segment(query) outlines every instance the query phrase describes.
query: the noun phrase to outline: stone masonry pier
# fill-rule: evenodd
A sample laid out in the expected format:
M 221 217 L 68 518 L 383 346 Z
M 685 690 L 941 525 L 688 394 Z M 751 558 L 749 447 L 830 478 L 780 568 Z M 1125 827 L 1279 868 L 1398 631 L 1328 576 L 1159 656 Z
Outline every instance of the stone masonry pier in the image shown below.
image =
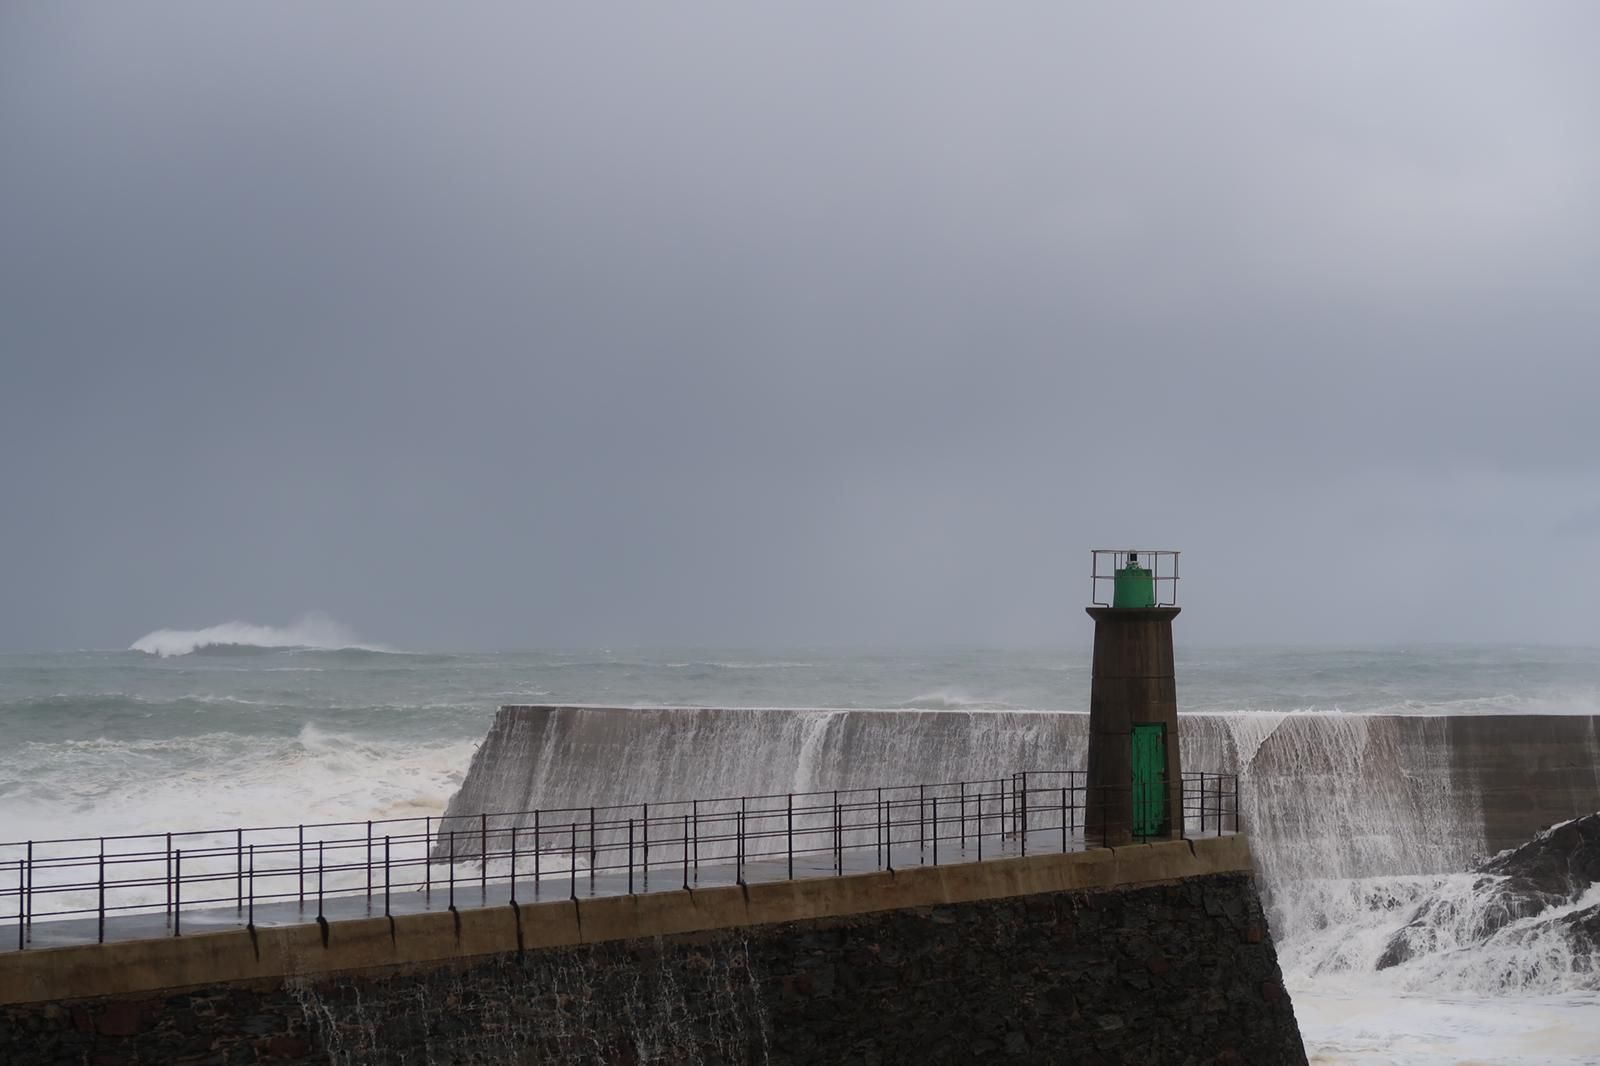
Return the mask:
M 12 952 L 0 958 L 0 1061 L 20 1063 L 526 1061 L 567 1062 L 719 1061 L 866 1062 L 995 1060 L 1089 1062 L 1209 1061 L 1304 1062 L 1304 1057 L 1250 873 L 1252 860 L 1244 837 L 1231 835 L 818 878 L 486 907 Z

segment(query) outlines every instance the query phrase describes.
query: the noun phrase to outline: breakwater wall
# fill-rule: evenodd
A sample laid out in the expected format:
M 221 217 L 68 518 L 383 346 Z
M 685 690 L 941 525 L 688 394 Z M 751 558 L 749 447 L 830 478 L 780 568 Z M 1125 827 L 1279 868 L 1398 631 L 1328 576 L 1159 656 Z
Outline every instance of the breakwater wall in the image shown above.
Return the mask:
M 418 915 L 333 924 L 327 932 L 304 926 L 29 952 L 0 957 L 0 1061 L 21 1064 L 240 1062 L 335 1063 L 551 1062 L 1136 1062 L 1206 1060 L 1283 1063 L 1306 1061 L 1240 836 L 819 879 Z
M 1241 813 L 1259 865 L 1269 881 L 1454 871 L 1526 839 L 1545 825 L 1600 809 L 1600 743 L 1594 716 L 1285 714 L 1180 714 L 1184 767 L 1238 774 Z M 663 708 L 513 706 L 503 707 L 450 808 L 452 814 L 644 802 L 704 795 L 772 794 L 1006 776 L 1016 770 L 1082 768 L 1086 763 L 1087 715 L 1066 712 Z

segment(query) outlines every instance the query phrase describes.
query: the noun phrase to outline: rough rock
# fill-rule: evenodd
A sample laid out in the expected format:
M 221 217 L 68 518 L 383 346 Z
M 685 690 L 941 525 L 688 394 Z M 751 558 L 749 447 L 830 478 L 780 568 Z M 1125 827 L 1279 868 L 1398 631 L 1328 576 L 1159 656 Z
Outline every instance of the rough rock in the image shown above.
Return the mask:
M 1575 898 L 1591 885 L 1600 881 L 1600 812 L 1556 825 L 1542 832 L 1525 844 L 1497 855 L 1479 868 L 1481 873 L 1505 875 L 1527 892 Z
M 1600 879 L 1600 812 L 1554 825 L 1521 846 L 1504 851 L 1478 866 L 1473 872 L 1478 875 L 1467 897 L 1437 895 L 1419 904 L 1408 923 L 1391 937 L 1376 966 L 1380 970 L 1393 967 L 1441 946 L 1443 929 L 1451 929 L 1450 943 L 1458 945 L 1463 939 L 1482 944 L 1512 922 L 1540 915 L 1551 908 L 1571 904 Z M 1570 929 L 1573 942 L 1583 938 L 1600 939 L 1600 916 L 1585 922 L 1579 917 L 1597 909 L 1590 908 L 1558 919 L 1562 929 Z

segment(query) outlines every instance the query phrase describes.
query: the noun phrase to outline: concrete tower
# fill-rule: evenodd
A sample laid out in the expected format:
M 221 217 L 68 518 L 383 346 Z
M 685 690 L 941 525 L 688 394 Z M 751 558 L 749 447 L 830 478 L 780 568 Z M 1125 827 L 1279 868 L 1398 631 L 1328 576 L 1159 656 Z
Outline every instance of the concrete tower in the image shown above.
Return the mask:
M 1102 836 L 1107 846 L 1178 834 L 1183 824 L 1181 775 L 1172 634 L 1178 574 L 1178 552 L 1097 549 L 1093 554 L 1091 618 L 1095 620 L 1087 775 L 1086 828 L 1092 838 Z M 1110 602 L 1100 600 L 1104 581 L 1113 584 Z

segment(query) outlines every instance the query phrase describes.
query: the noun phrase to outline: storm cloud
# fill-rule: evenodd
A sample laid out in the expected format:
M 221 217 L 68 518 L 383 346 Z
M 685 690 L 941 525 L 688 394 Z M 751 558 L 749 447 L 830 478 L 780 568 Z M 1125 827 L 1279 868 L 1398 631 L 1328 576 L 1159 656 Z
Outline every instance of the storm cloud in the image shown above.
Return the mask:
M 1144 5 L 1128 10 L 1065 4 L 223 5 L 5 4 L 0 31 L 0 648 L 123 647 L 153 628 L 288 620 L 314 608 L 387 646 L 427 648 L 722 644 L 1081 643 L 1090 546 L 1183 548 L 1185 641 L 1592 641 L 1600 559 L 1600 204 L 1600 10 L 1589 4 Z

